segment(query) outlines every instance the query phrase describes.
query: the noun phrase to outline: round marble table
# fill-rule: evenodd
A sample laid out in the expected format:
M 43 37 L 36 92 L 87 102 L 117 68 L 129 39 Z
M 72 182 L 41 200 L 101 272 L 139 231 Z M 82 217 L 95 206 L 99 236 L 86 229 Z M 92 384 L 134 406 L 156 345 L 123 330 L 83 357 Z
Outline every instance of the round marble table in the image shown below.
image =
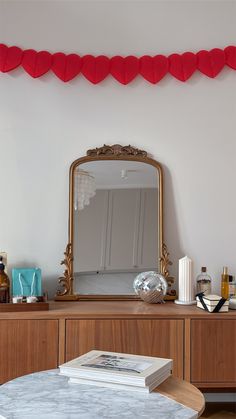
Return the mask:
M 164 383 L 152 392 L 148 394 L 134 391 L 124 391 L 87 385 L 73 384 L 68 383 L 68 378 L 59 374 L 57 370 L 49 370 L 20 377 L 5 384 L 0 387 L 0 418 L 13 419 L 94 419 L 102 418 L 131 419 L 147 418 L 150 419 L 154 418 L 163 419 L 196 419 L 204 408 L 204 399 L 200 392 L 194 387 L 184 381 L 171 378 L 167 379 Z M 195 404 L 191 403 L 195 410 L 183 404 L 184 394 L 178 397 L 178 393 L 181 395 L 181 383 L 185 383 L 182 391 L 193 388 L 192 399 L 195 393 Z M 168 393 L 168 379 L 173 389 L 171 394 Z

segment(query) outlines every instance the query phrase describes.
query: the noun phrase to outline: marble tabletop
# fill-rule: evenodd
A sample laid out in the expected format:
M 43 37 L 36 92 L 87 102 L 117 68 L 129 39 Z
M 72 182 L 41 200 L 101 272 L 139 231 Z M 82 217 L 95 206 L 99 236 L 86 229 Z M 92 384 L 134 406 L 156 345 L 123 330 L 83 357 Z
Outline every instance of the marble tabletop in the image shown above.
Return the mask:
M 142 393 L 134 391 L 128 391 L 105 388 L 88 385 L 74 384 L 68 383 L 68 378 L 59 374 L 59 370 L 51 370 L 24 376 L 11 381 L 5 384 L 0 387 L 0 418 L 9 419 L 99 419 L 97 418 L 134 419 L 144 418 L 153 419 L 195 419 L 199 416 L 197 412 L 178 403 L 156 392 L 146 393 Z

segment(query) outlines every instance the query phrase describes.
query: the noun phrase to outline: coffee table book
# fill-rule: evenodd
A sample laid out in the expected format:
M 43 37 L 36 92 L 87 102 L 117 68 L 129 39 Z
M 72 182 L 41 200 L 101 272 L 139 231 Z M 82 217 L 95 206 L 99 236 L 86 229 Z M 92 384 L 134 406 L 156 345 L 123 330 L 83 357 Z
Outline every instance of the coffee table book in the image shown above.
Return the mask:
M 141 389 L 148 392 L 151 391 L 171 375 L 173 361 L 169 359 L 127 354 L 93 350 L 79 357 L 60 366 L 60 374 L 68 376 L 73 383 L 82 383 L 92 385 L 97 385 L 107 387 L 125 388 L 130 390 Z
M 120 384 L 111 382 L 92 380 L 76 378 L 73 377 L 69 378 L 69 383 L 76 384 L 89 385 L 93 386 L 106 387 L 115 389 L 120 390 L 125 390 L 138 391 L 148 393 L 155 389 L 157 387 L 168 378 L 171 374 L 171 372 L 166 371 L 168 372 L 163 373 L 148 386 L 143 387 L 139 386 L 130 385 L 124 384 Z

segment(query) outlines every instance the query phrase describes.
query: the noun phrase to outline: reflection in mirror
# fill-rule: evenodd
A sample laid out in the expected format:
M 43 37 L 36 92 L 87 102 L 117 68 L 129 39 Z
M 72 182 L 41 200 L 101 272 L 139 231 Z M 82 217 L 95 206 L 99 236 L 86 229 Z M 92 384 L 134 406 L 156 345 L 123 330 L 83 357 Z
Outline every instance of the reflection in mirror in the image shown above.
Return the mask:
M 133 295 L 133 281 L 137 273 L 149 270 L 160 270 L 158 258 L 159 252 L 158 246 L 159 240 L 159 233 L 158 229 L 159 223 L 158 207 L 159 203 L 159 175 L 157 169 L 152 165 L 137 161 L 113 160 L 97 160 L 79 164 L 76 168 L 74 176 L 74 224 L 73 229 L 74 244 L 74 284 L 75 292 L 82 294 L 94 294 Z

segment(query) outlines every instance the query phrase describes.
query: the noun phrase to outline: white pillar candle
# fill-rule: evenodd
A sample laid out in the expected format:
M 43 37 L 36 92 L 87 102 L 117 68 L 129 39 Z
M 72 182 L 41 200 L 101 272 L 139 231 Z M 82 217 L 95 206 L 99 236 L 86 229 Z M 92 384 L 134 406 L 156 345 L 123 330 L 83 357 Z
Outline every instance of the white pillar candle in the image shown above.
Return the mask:
M 194 294 L 193 273 L 193 263 L 191 259 L 186 256 L 179 260 L 179 295 L 178 300 L 175 301 L 176 303 L 181 304 L 185 304 L 187 304 L 185 305 L 197 303 L 194 299 Z

